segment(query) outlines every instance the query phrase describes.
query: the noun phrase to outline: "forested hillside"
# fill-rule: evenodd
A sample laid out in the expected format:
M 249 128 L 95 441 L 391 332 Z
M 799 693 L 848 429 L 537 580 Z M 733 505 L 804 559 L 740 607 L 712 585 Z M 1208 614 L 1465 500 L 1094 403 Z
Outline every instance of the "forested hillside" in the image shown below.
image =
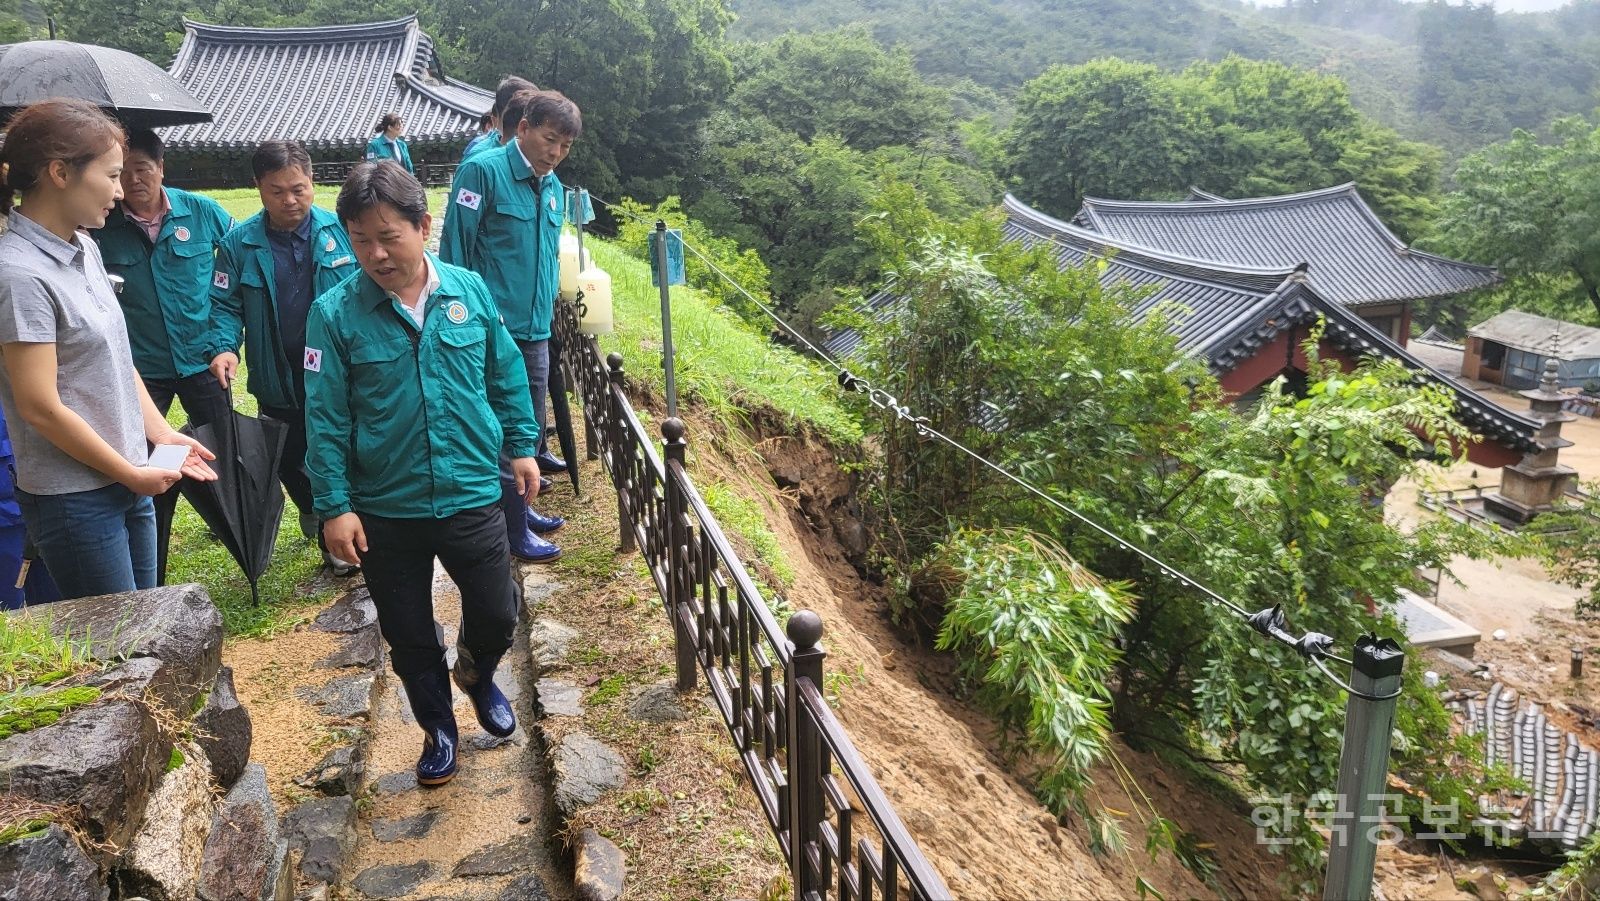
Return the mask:
M 1511 278 L 1504 291 L 1423 313 L 1454 331 L 1511 303 L 1589 322 L 1600 314 L 1600 255 L 1580 207 L 1560 207 L 1558 199 L 1600 194 L 1600 134 L 1586 118 L 1600 101 L 1600 0 L 1578 0 L 1552 13 L 1500 14 L 1491 6 L 1393 0 L 1295 0 L 1269 9 L 1223 0 L 547 0 L 285 0 L 269 7 L 232 0 L 0 0 L 0 39 L 43 35 L 46 13 L 64 38 L 125 48 L 165 65 L 181 43 L 183 17 L 231 25 L 280 26 L 360 22 L 418 14 L 452 75 L 487 87 L 512 72 L 572 95 L 584 109 L 585 133 L 562 170 L 563 180 L 685 226 L 750 288 L 811 329 L 826 310 L 875 289 L 886 266 L 859 229 L 882 194 L 909 185 L 939 217 L 955 220 L 993 207 L 1007 189 L 1056 216 L 1071 216 L 1083 194 L 1130 199 L 1176 199 L 1191 185 L 1232 197 L 1294 192 L 1354 181 L 1392 229 L 1425 247 L 1501 267 Z M 603 204 L 599 229 L 620 225 Z
M 922 72 L 944 84 L 970 80 L 1008 97 L 1052 64 L 1074 64 L 1109 55 L 1177 70 L 1199 59 L 1219 60 L 1229 54 L 1280 61 L 1337 75 L 1347 82 L 1358 108 L 1410 138 L 1438 144 L 1452 157 L 1504 138 L 1513 127 L 1538 128 L 1561 115 L 1590 113 L 1600 100 L 1600 1 L 1580 0 L 1549 14 L 1498 14 L 1492 6 L 1397 0 L 1291 0 L 1286 7 L 1260 9 L 1237 3 L 1185 0 L 1130 3 L 1111 0 L 959 0 L 954 2 L 822 0 L 734 0 L 733 37 L 760 40 L 794 30 L 822 30 L 862 22 L 884 43 L 907 47 Z

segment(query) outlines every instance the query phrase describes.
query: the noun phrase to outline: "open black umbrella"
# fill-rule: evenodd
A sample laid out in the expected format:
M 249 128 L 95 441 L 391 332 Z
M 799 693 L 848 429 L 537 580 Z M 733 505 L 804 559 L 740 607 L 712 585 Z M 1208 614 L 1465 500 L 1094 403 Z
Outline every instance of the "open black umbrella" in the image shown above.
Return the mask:
M 562 362 L 562 343 L 553 330 L 549 342 L 550 361 L 548 379 L 548 392 L 550 397 L 551 417 L 554 423 L 563 457 L 567 464 L 567 472 L 575 495 L 580 493 L 578 465 L 576 443 Z
M 284 497 L 278 477 L 278 467 L 287 439 L 287 424 L 232 411 L 226 421 L 199 426 L 186 425 L 183 430 L 213 451 L 218 458 L 210 464 L 219 477 L 214 481 L 181 480 L 176 488 L 156 499 L 158 518 L 158 568 L 160 579 L 164 583 L 171 524 L 179 491 L 187 499 L 236 561 L 249 582 L 254 603 L 259 603 L 259 580 L 270 564 L 284 508 Z
M 0 123 L 22 107 L 54 97 L 83 99 L 103 108 L 131 127 L 151 128 L 212 121 L 212 114 L 166 71 L 139 56 L 117 49 L 64 41 L 32 41 L 0 46 Z

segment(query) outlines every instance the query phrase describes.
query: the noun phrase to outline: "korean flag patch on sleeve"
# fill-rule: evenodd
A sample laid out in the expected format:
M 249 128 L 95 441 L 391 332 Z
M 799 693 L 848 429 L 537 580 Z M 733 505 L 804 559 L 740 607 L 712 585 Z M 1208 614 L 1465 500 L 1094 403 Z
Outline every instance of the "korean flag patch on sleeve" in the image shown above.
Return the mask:
M 230 286 L 230 279 L 229 274 L 225 271 L 218 270 L 214 272 L 213 283 L 215 287 L 224 290 L 228 290 Z
M 319 348 L 306 347 L 304 355 L 304 371 L 319 373 L 321 368 L 322 352 Z
M 464 188 L 458 192 L 456 200 L 457 203 L 469 209 L 478 210 L 481 204 L 482 196 Z

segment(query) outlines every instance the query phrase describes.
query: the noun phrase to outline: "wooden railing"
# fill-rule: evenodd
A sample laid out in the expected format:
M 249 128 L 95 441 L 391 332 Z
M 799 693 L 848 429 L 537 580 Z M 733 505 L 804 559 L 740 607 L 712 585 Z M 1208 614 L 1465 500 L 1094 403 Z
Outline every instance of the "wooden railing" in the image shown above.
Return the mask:
M 795 897 L 801 901 L 893 899 L 936 901 L 952 896 L 904 826 L 824 698 L 822 621 L 813 611 L 796 612 L 783 628 L 701 497 L 685 464 L 686 428 L 675 417 L 662 423 L 663 453 L 640 422 L 625 391 L 622 356 L 614 353 L 603 359 L 595 339 L 580 334 L 574 306 L 562 302 L 555 313 L 556 359 L 583 405 L 588 456 L 601 461 L 616 488 L 622 548 L 641 552 L 675 633 L 678 689 L 693 689 L 701 674 L 733 741 L 773 835 L 787 858 Z

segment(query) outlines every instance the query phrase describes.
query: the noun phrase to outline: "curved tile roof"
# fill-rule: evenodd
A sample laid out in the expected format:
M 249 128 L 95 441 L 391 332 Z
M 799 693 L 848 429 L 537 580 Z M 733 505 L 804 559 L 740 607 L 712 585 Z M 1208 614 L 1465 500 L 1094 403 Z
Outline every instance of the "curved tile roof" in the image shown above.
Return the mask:
M 1193 188 L 1186 200 L 1177 202 L 1116 201 L 1086 197 L 1074 222 L 1108 237 L 1218 263 L 1266 267 L 1292 267 L 1308 263 L 1311 283 L 1324 298 L 1352 306 L 1458 294 L 1498 282 L 1497 271 L 1412 249 L 1385 227 L 1351 183 L 1320 190 L 1272 197 L 1231 200 Z
M 1523 452 L 1536 451 L 1539 422 L 1494 403 L 1434 369 L 1398 345 L 1343 304 L 1325 299 L 1304 267 L 1278 268 L 1228 266 L 1117 240 L 1041 213 L 1008 194 L 1003 202 L 1007 218 L 1003 228 L 1006 237 L 1031 244 L 1046 242 L 1054 245 L 1060 266 L 1080 266 L 1094 259 L 1106 262 L 1100 280 L 1102 285 L 1126 284 L 1140 290 L 1129 317 L 1137 322 L 1158 313 L 1166 316 L 1166 323 L 1184 353 L 1205 358 L 1214 375 L 1229 373 L 1287 330 L 1307 327 L 1321 317 L 1326 323 L 1325 338 L 1353 358 L 1384 356 L 1395 358 L 1421 378 L 1441 384 L 1456 400 L 1456 416 L 1473 430 L 1502 445 Z M 822 348 L 835 359 L 847 359 L 857 353 L 862 339 L 853 329 L 830 333 Z M 872 296 L 863 312 L 876 321 L 884 322 L 898 314 L 902 304 L 891 288 Z
M 360 148 L 371 138 L 373 125 L 386 112 L 396 112 L 404 119 L 406 139 L 416 144 L 462 141 L 477 133 L 478 118 L 492 106 L 493 93 L 445 76 L 431 37 L 422 32 L 414 15 L 403 19 L 356 25 L 294 28 L 258 28 L 211 25 L 185 19 L 185 39 L 169 71 L 213 112 L 214 122 L 173 128 L 163 134 L 169 147 L 178 150 L 251 150 L 262 141 L 275 138 L 298 139 L 311 149 Z

